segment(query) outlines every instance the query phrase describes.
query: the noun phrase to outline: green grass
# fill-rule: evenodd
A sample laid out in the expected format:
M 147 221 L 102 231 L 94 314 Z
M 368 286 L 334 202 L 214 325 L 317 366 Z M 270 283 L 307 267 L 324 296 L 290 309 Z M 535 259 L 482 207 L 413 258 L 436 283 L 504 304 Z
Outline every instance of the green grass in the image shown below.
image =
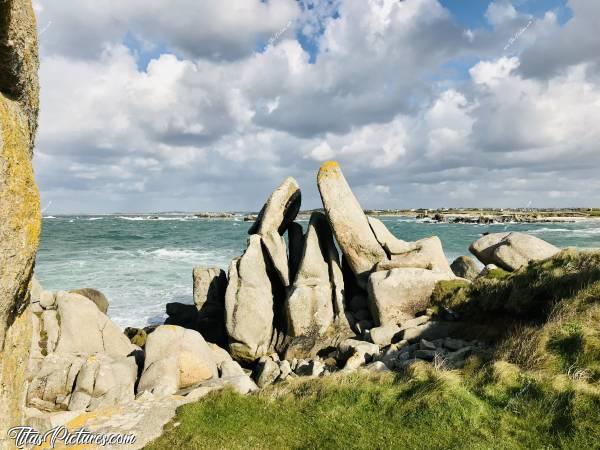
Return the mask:
M 592 449 L 600 446 L 597 438 L 600 434 L 600 396 L 597 389 L 587 392 L 570 379 L 558 384 L 526 376 L 516 367 L 506 363 L 477 367 L 475 375 L 464 377 L 457 372 L 439 372 L 420 364 L 404 375 L 352 375 L 313 380 L 297 380 L 291 383 L 272 386 L 258 394 L 244 397 L 231 391 L 213 393 L 203 400 L 180 408 L 176 419 L 178 426 L 170 425 L 162 437 L 146 448 L 151 449 L 364 449 L 368 448 L 439 449 L 491 449 L 542 448 Z
M 463 315 L 465 320 L 464 334 L 485 330 L 493 337 L 494 352 L 484 360 L 473 355 L 462 370 L 448 370 L 425 363 L 415 364 L 404 373 L 338 375 L 316 379 L 299 379 L 271 386 L 256 394 L 244 397 L 228 390 L 211 394 L 199 402 L 182 407 L 162 437 L 146 448 L 153 449 L 360 449 L 364 448 L 443 449 L 600 449 L 600 253 L 582 253 L 566 250 L 551 259 L 533 264 L 511 275 L 479 279 L 471 285 L 458 282 L 446 282 L 438 284 L 432 298 L 434 308 L 449 307 Z

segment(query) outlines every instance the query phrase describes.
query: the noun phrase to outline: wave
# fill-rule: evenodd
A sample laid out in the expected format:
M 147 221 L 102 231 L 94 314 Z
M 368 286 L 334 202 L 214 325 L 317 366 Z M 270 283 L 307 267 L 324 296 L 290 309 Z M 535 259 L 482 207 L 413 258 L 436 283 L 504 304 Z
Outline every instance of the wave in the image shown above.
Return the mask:
M 43 219 L 56 219 L 56 217 L 54 216 L 48 215 L 50 216 L 43 216 Z
M 115 218 L 119 219 L 133 221 L 183 221 L 196 220 L 197 218 L 193 216 L 170 216 L 164 217 L 166 216 L 118 216 Z
M 143 217 L 137 216 L 135 217 L 121 216 L 116 217 L 119 219 L 132 221 L 136 221 L 149 220 L 145 217 Z
M 527 230 L 526 233 L 533 234 L 556 233 L 569 233 L 569 237 L 570 236 L 574 237 L 580 235 L 595 235 L 600 234 L 600 228 L 581 228 L 577 229 L 555 228 L 547 228 L 545 227 L 537 229 Z
M 578 231 L 576 230 L 567 229 L 563 228 L 550 228 L 545 227 L 537 229 L 527 230 L 526 229 L 525 233 L 536 234 L 544 233 L 559 232 L 569 232 Z
M 587 229 L 581 229 L 571 230 L 575 233 L 582 234 L 587 234 L 591 235 L 600 234 L 600 228 L 589 228 Z
M 102 217 L 92 217 L 87 219 L 89 221 L 103 220 L 102 219 L 104 218 Z
M 145 250 L 139 251 L 143 254 L 146 254 L 152 257 L 155 257 L 160 259 L 177 260 L 192 260 L 205 259 L 208 255 L 213 257 L 216 255 L 214 251 L 201 251 L 186 249 L 160 248 L 155 250 L 149 251 Z

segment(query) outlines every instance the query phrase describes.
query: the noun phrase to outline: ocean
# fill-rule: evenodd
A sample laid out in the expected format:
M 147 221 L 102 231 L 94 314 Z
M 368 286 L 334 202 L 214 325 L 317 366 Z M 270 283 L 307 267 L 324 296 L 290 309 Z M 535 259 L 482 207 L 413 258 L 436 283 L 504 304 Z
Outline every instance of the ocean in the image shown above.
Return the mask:
M 227 270 L 230 260 L 244 251 L 251 223 L 240 219 L 202 219 L 189 215 L 105 215 L 101 216 L 44 216 L 41 242 L 35 272 L 43 287 L 52 291 L 91 287 L 101 290 L 110 300 L 109 315 L 120 327 L 147 325 L 164 321 L 166 302 L 192 303 L 192 268 L 199 265 L 217 266 Z M 398 238 L 410 241 L 433 235 L 440 236 L 447 258 L 451 261 L 458 256 L 469 254 L 468 246 L 484 232 L 519 231 L 529 233 L 560 247 L 600 248 L 600 220 L 575 223 L 530 224 L 526 223 L 482 225 L 464 224 L 435 224 L 402 217 L 380 218 Z M 305 229 L 309 220 L 298 219 Z

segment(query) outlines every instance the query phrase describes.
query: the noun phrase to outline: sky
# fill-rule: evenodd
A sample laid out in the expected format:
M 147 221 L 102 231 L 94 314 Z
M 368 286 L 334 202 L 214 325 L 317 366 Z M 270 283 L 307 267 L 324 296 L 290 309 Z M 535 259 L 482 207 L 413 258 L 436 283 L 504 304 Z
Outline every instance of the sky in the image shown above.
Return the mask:
M 34 0 L 40 38 L 41 113 L 34 162 L 45 214 L 171 211 L 257 211 L 273 189 L 287 176 L 295 176 L 303 192 L 303 209 L 320 207 L 315 175 L 322 161 L 336 159 L 364 208 L 473 207 L 547 207 L 600 206 L 600 38 L 600 2 L 595 0 L 104 0 Z

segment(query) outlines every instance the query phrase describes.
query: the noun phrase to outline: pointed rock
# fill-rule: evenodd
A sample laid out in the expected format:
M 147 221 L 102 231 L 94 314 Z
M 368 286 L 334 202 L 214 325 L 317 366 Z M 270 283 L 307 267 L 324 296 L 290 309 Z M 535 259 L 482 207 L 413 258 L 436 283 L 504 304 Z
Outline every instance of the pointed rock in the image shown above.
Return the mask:
M 272 286 L 267 271 L 267 267 L 259 235 L 251 235 L 248 241 L 248 246 L 243 256 L 232 261 L 229 271 L 229 282 L 225 297 L 226 325 L 230 343 L 230 352 L 234 358 L 251 362 L 269 353 L 269 349 L 273 333 L 273 317 L 274 319 Z
M 330 233 L 327 233 L 328 228 L 325 217 L 319 213 L 313 213 L 307 231 L 304 250 L 297 276 L 292 288 L 291 294 L 287 302 L 288 326 L 288 333 L 294 337 L 312 333 L 323 334 L 333 322 L 334 318 L 333 295 L 333 288 L 330 278 L 330 264 L 340 264 L 329 259 L 332 256 L 327 247 L 333 244 Z M 326 242 L 328 237 L 331 242 Z
M 323 164 L 319 171 L 317 180 L 321 197 L 326 214 L 337 241 L 349 265 L 356 276 L 360 285 L 365 287 L 370 273 L 378 262 L 387 258 L 385 251 L 377 240 L 361 207 L 344 177 L 339 166 L 336 162 L 330 161 Z
M 295 179 L 291 177 L 287 177 L 282 183 L 271 195 L 261 210 L 257 219 L 248 231 L 248 234 L 256 234 L 263 235 L 269 232 L 276 231 L 281 235 L 283 235 L 290 223 L 294 221 L 300 209 L 301 201 L 301 192 L 298 184 Z
M 304 249 L 299 269 L 286 304 L 288 328 L 288 334 L 292 337 L 303 337 L 290 346 L 301 346 L 294 354 L 295 358 L 312 356 L 316 349 L 327 344 L 324 339 L 336 335 L 343 337 L 350 333 L 350 327 L 345 316 L 344 287 L 344 282 L 339 260 L 339 256 L 325 215 L 319 212 L 314 212 L 311 216 L 306 236 Z

